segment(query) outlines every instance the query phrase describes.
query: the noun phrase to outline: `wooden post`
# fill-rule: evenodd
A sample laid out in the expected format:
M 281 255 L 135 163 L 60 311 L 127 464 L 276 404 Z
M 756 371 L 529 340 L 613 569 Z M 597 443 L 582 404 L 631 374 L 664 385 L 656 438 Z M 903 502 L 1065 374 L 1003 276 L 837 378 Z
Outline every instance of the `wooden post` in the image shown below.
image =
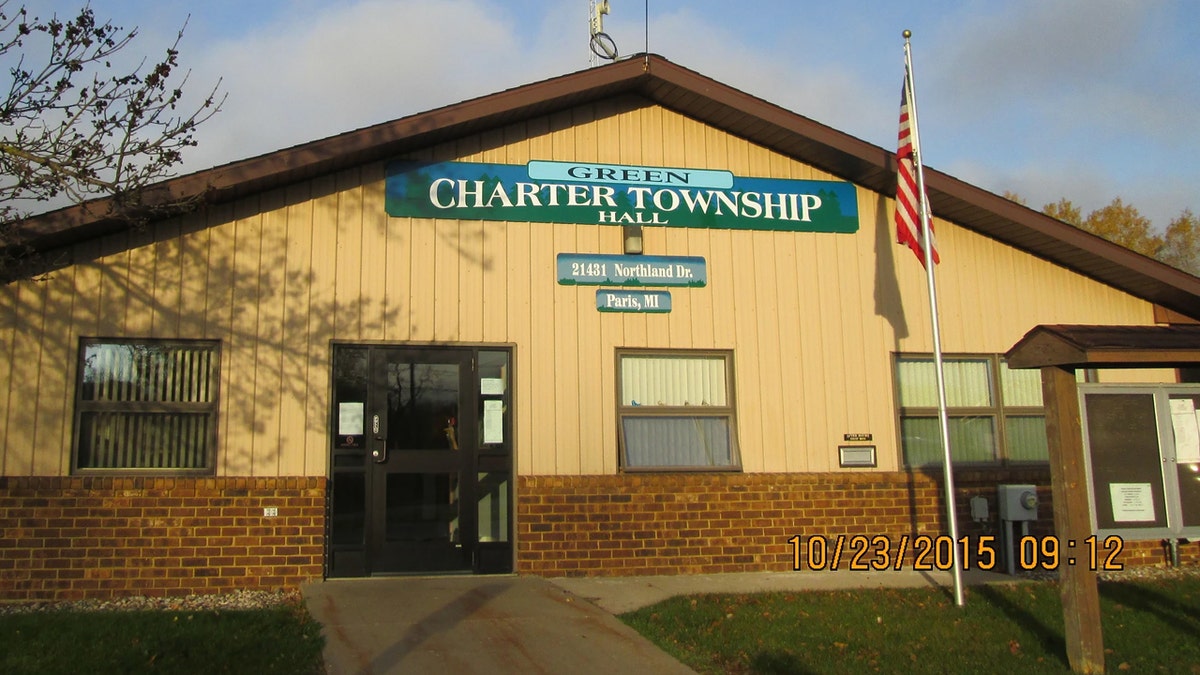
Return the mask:
M 1075 541 L 1075 551 L 1083 546 L 1084 539 L 1092 534 L 1078 392 L 1074 368 L 1048 366 L 1042 368 L 1043 391 L 1046 407 L 1046 424 L 1051 474 L 1054 524 L 1060 552 L 1071 550 L 1067 542 Z M 1072 671 L 1078 673 L 1104 673 L 1104 651 L 1096 572 L 1086 564 L 1068 565 L 1063 554 L 1060 558 L 1059 579 L 1064 618 L 1066 650 Z

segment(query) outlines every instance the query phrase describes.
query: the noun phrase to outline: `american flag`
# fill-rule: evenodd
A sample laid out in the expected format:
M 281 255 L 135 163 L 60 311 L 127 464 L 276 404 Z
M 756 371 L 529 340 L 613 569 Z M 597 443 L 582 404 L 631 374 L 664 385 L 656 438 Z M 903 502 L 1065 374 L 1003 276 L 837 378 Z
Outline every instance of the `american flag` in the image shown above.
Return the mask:
M 898 242 L 906 245 L 913 251 L 924 266 L 926 262 L 922 241 L 922 233 L 919 198 L 914 161 L 914 148 L 908 96 L 908 77 L 907 72 L 902 92 L 899 123 L 899 132 L 897 156 L 898 171 L 895 216 Z M 932 257 L 935 264 L 940 262 L 933 233 L 931 221 L 930 229 Z

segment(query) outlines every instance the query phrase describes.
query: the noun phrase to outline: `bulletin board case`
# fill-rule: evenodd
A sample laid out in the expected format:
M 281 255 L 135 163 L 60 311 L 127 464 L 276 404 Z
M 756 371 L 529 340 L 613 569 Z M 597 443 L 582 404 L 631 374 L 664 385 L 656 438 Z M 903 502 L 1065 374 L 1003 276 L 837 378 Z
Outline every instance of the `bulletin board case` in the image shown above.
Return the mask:
M 1080 384 L 1079 389 L 1081 417 L 1093 530 L 1100 536 L 1116 534 L 1127 540 L 1144 540 L 1200 537 L 1200 385 L 1108 385 Z

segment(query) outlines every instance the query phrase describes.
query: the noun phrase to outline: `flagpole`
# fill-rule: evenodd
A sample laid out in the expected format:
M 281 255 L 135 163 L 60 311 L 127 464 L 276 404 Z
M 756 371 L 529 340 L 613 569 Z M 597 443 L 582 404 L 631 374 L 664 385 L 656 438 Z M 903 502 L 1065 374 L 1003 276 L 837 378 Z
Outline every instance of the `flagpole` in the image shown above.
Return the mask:
M 907 97 L 911 122 L 911 131 L 922 234 L 922 242 L 931 312 L 931 323 L 938 395 L 938 407 L 943 457 L 946 508 L 953 554 L 953 572 L 955 601 L 957 606 L 964 605 L 961 560 L 955 504 L 947 405 L 937 301 L 934 276 L 933 249 L 930 227 L 930 216 L 924 180 L 923 165 L 919 140 L 919 130 L 910 45 L 911 31 L 905 30 L 903 34 L 905 41 L 904 45 Z

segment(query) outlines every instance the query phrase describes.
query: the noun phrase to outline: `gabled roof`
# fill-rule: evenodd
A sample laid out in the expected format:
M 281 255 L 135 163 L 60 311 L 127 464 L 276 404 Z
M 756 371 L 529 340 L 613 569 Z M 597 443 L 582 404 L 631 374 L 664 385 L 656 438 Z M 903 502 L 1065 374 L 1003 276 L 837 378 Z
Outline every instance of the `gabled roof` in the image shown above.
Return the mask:
M 206 203 L 220 203 L 364 163 L 383 160 L 458 137 L 477 133 L 620 95 L 637 96 L 888 196 L 895 191 L 895 154 L 653 55 L 640 56 L 520 87 L 169 180 L 150 188 L 146 203 L 202 198 Z M 1200 279 L 987 191 L 926 167 L 925 177 L 933 214 L 1189 317 L 1200 318 Z M 107 204 L 102 200 L 33 217 L 20 228 L 21 239 L 42 251 L 116 230 L 127 225 L 107 215 Z
M 1032 329 L 1006 353 L 1006 361 L 1011 368 L 1027 368 L 1051 366 L 1090 367 L 1175 367 L 1200 364 L 1200 325 L 1174 326 L 1105 326 L 1083 325 L 1039 325 Z

